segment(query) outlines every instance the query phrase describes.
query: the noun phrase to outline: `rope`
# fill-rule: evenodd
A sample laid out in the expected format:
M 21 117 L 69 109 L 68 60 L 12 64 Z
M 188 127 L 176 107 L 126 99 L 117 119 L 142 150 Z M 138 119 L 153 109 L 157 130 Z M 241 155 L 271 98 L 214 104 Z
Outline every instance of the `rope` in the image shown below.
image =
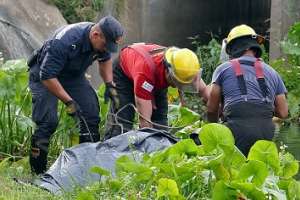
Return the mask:
M 113 113 L 111 112 L 106 115 L 111 116 L 112 116 L 117 125 L 121 126 L 123 128 L 122 124 L 118 121 L 121 120 L 123 120 L 122 121 L 130 124 L 134 124 L 134 122 L 132 121 L 130 121 L 119 116 L 117 115 L 126 108 L 131 106 L 138 115 L 138 117 L 140 117 L 149 123 L 153 125 L 151 126 L 156 126 L 161 128 L 170 129 L 181 129 L 185 127 L 186 126 L 174 127 L 168 126 L 153 122 L 150 120 L 149 120 L 139 112 L 135 105 L 131 103 L 125 105 L 121 108 L 115 113 Z M 114 125 L 113 123 L 109 123 L 110 125 Z

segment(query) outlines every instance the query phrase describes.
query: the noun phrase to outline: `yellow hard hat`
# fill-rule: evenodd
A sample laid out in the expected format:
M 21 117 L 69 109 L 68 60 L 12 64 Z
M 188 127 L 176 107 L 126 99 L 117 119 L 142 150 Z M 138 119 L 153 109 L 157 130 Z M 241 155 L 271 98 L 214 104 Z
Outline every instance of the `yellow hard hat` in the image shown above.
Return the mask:
M 166 50 L 165 55 L 165 60 L 169 66 L 168 66 L 175 79 L 179 82 L 184 84 L 191 83 L 200 70 L 200 66 L 199 61 L 195 53 L 192 51 L 186 48 L 182 48 L 182 49 L 175 47 L 171 47 Z
M 170 80 L 170 84 L 174 87 L 176 87 L 180 90 L 186 92 L 197 93 L 199 88 L 199 84 L 201 77 L 201 70 L 198 58 L 194 52 L 186 48 L 181 49 L 176 47 L 170 47 L 172 48 L 168 48 L 165 52 L 165 63 L 168 70 L 168 79 Z
M 256 34 L 256 32 L 250 26 L 243 24 L 238 26 L 237 26 L 232 29 L 228 35 L 226 41 L 228 46 L 228 44 L 229 44 L 234 40 L 240 37 L 249 36 L 250 36 L 255 39 L 256 39 L 258 44 L 260 45 L 261 44 L 265 41 L 265 38 L 263 36 Z

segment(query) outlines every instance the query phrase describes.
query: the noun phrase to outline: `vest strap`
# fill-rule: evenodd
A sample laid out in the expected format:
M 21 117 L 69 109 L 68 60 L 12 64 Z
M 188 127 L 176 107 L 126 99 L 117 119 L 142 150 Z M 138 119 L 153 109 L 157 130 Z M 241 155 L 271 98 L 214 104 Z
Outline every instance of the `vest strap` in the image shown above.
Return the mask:
M 245 60 L 232 59 L 234 60 L 230 60 L 233 69 L 237 78 L 239 87 L 242 95 L 245 99 L 247 102 L 247 92 L 246 83 L 244 78 L 243 73 L 241 66 L 241 64 L 244 64 L 249 66 L 253 66 L 255 69 L 256 78 L 258 83 L 263 97 L 263 101 L 267 101 L 268 92 L 268 88 L 265 80 L 262 63 L 260 59 L 258 59 L 254 62 Z
M 135 43 L 133 44 L 128 46 L 128 48 L 130 48 L 137 52 L 140 55 L 145 59 L 145 61 L 149 67 L 151 71 L 152 75 L 152 79 L 154 82 L 155 84 L 156 80 L 155 71 L 156 66 L 151 55 L 153 55 L 157 53 L 159 53 L 164 50 L 165 50 L 165 47 L 159 48 L 154 49 L 149 52 L 142 46 L 146 44 L 147 43 Z

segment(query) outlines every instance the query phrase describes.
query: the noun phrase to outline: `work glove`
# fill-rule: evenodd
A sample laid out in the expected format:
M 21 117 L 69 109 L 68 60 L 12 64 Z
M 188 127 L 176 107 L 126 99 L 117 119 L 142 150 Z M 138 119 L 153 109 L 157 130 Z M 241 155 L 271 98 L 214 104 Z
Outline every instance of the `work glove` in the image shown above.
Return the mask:
M 105 87 L 104 99 L 104 103 L 108 103 L 108 102 L 110 98 L 114 107 L 114 109 L 119 109 L 120 102 L 118 96 L 116 88 L 113 82 L 107 82 L 109 83 L 105 83 L 106 89 Z
M 69 116 L 74 117 L 80 118 L 82 116 L 82 112 L 79 105 L 73 100 L 71 100 L 65 103 L 66 107 L 66 111 Z

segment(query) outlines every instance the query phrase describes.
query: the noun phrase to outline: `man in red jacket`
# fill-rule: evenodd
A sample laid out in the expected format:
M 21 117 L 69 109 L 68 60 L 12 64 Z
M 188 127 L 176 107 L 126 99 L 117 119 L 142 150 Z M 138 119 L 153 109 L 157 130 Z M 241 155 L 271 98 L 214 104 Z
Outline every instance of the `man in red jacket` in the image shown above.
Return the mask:
M 132 129 L 135 112 L 134 107 L 125 105 L 131 104 L 135 105 L 139 114 L 139 127 L 153 127 L 153 121 L 156 125 L 155 128 L 166 128 L 167 124 L 168 103 L 167 98 L 167 89 L 169 86 L 176 87 L 182 91 L 191 91 L 196 92 L 206 100 L 208 96 L 206 86 L 200 76 L 201 71 L 199 62 L 195 53 L 188 49 L 184 48 L 182 49 L 174 47 L 167 48 L 159 45 L 153 44 L 137 43 L 122 49 L 118 59 L 116 59 L 113 65 L 113 77 L 114 83 L 107 84 L 107 90 L 105 94 L 106 98 L 110 97 L 112 100 L 110 111 L 116 114 L 110 116 L 108 122 L 112 126 L 106 129 L 105 139 L 124 133 Z

